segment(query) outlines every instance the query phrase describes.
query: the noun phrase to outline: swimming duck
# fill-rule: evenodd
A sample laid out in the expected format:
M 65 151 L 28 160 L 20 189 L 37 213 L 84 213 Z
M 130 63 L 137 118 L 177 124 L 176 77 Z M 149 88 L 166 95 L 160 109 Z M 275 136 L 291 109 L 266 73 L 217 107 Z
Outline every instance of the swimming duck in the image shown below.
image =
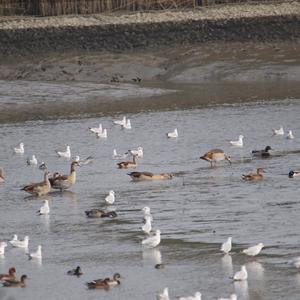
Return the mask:
M 98 138 L 107 138 L 108 134 L 107 133 L 107 129 L 103 129 L 103 130 L 100 134 L 99 132 L 97 133 L 96 134 Z
M 29 158 L 27 158 L 27 165 L 37 165 L 38 163 L 37 158 L 36 160 L 35 154 L 34 156 L 33 154 L 31 159 Z
M 39 215 L 46 215 L 50 213 L 50 208 L 48 202 L 48 200 L 44 200 L 44 202 L 43 200 L 44 204 L 37 212 Z
M 26 285 L 25 280 L 27 279 L 27 275 L 22 275 L 19 281 L 17 280 L 9 280 L 4 282 L 3 285 L 5 287 L 25 287 Z
M 268 157 L 272 154 L 269 153 L 269 150 L 273 150 L 270 146 L 266 146 L 265 149 L 261 150 L 253 150 L 252 153 L 253 156 Z
M 156 234 L 153 236 L 151 236 L 143 240 L 142 241 L 142 245 L 148 248 L 153 248 L 159 245 L 161 241 L 161 232 L 160 230 L 156 230 Z
M 103 129 L 102 130 L 102 125 L 100 122 L 99 127 L 89 127 L 89 130 L 94 133 L 102 133 Z
M 262 173 L 264 173 L 264 170 L 262 168 L 258 168 L 256 174 L 251 174 L 253 173 L 246 175 L 242 174 L 242 179 L 246 181 L 255 181 L 262 180 L 264 177 Z
M 126 124 L 126 116 L 124 116 L 122 120 L 117 120 L 112 122 L 116 125 L 121 125 L 121 126 Z
M 246 266 L 244 265 L 242 266 L 240 271 L 236 272 L 233 278 L 236 281 L 240 281 L 247 280 L 248 276 L 247 269 L 246 271 Z
M 106 203 L 111 205 L 112 204 L 115 202 L 115 192 L 112 190 L 108 192 L 110 193 L 105 197 L 105 201 Z
M 28 248 L 29 241 L 29 237 L 27 236 L 25 236 L 23 240 L 18 240 L 18 239 L 17 235 L 15 240 L 15 235 L 13 239 L 14 240 L 9 241 L 9 242 L 13 247 L 20 248 Z
M 126 174 L 129 175 L 132 179 L 133 181 L 150 180 L 157 180 L 172 179 L 173 177 L 173 175 L 169 173 L 154 174 L 150 172 L 133 172 Z
M 7 243 L 5 242 L 0 242 L 0 255 L 4 255 L 5 253 L 5 248 L 7 247 Z
M 281 125 L 279 129 L 272 129 L 273 133 L 273 135 L 284 135 L 284 131 L 282 126 Z
M 61 191 L 68 189 L 76 183 L 76 173 L 75 166 L 80 166 L 79 162 L 73 161 L 71 164 L 70 174 L 68 175 L 60 175 L 54 178 L 51 184 L 52 188 L 57 189 L 58 189 Z
M 38 247 L 36 251 L 31 253 L 26 253 L 30 260 L 31 259 L 42 259 L 42 246 L 40 245 L 38 245 Z
M 232 146 L 243 147 L 243 140 L 244 136 L 243 135 L 239 135 L 239 139 L 236 141 L 230 141 L 230 143 Z
M 94 281 L 88 282 L 86 284 L 89 289 L 109 289 L 110 286 L 108 285 L 107 280 L 109 280 L 109 278 L 107 278 L 99 282 Z
M 70 275 L 81 276 L 83 274 L 81 270 L 80 266 L 75 267 L 77 268 L 68 271 L 67 274 Z
M 88 211 L 85 211 L 86 216 L 90 218 L 105 218 L 103 217 L 113 218 L 117 217 L 117 213 L 113 211 L 106 211 L 99 209 L 92 209 Z
M 179 300 L 201 300 L 201 298 L 202 294 L 200 292 L 196 292 L 194 296 L 182 297 L 179 298 Z
M 288 139 L 294 139 L 294 136 L 291 130 L 289 130 L 288 133 L 289 134 L 285 137 Z
M 250 256 L 254 256 L 258 255 L 261 251 L 263 249 L 264 245 L 263 243 L 260 243 L 256 245 L 243 250 L 242 252 L 247 255 Z
M 137 155 L 133 155 L 133 161 L 122 161 L 124 162 L 117 163 L 119 169 L 137 168 L 135 167 L 137 167 L 137 163 L 136 161 Z
M 173 132 L 171 132 L 167 133 L 167 137 L 170 138 L 177 138 L 178 136 L 178 131 L 176 127 Z
M 227 156 L 224 152 L 223 150 L 219 149 L 213 149 L 209 151 L 199 158 L 205 160 L 211 163 L 211 167 L 213 167 L 213 161 L 215 164 L 216 167 L 216 162 L 224 160 L 227 160 L 231 165 L 231 161 L 230 156 Z
M 132 156 L 136 155 L 138 157 L 143 157 L 143 147 L 140 146 L 136 149 L 127 150 L 129 151 L 125 153 L 128 154 L 128 153 L 132 155 Z
M 227 241 L 222 244 L 221 247 L 221 251 L 225 253 L 226 254 L 227 254 L 231 251 L 232 247 L 232 237 L 228 237 Z
M 300 176 L 300 171 L 291 170 L 288 175 L 290 177 L 288 178 L 292 178 L 295 177 Z
M 167 300 L 171 299 L 169 297 L 168 289 L 167 287 L 165 288 L 164 289 L 162 293 L 158 293 L 156 297 L 157 300 Z
M 119 273 L 115 273 L 113 276 L 113 278 L 107 278 L 103 280 L 104 279 L 100 279 L 94 280 L 95 283 L 99 283 L 105 281 L 107 282 L 105 283 L 107 283 L 109 287 L 113 287 L 120 284 L 120 280 L 118 280 L 122 277 L 121 276 Z
M 5 182 L 4 173 L 3 169 L 1 167 L 0 170 L 0 183 L 1 183 Z
M 59 157 L 61 157 L 69 159 L 71 158 L 71 154 L 70 147 L 68 144 L 65 151 L 57 151 L 56 149 L 56 153 L 57 153 Z
M 21 190 L 23 190 L 29 193 L 34 195 L 39 196 L 45 195 L 49 193 L 51 189 L 51 184 L 50 184 L 48 176 L 49 176 L 49 172 L 47 171 L 45 171 L 44 176 L 44 181 L 36 183 L 30 184 L 22 188 Z
M 20 154 L 24 154 L 25 150 L 24 152 L 24 145 L 25 144 L 21 143 L 20 142 L 19 147 L 15 147 L 14 150 L 15 153 Z
M 9 268 L 8 274 L 0 274 L 0 280 L 4 281 L 11 280 L 15 280 L 16 278 L 16 268 L 14 267 L 10 267 L 12 268 Z

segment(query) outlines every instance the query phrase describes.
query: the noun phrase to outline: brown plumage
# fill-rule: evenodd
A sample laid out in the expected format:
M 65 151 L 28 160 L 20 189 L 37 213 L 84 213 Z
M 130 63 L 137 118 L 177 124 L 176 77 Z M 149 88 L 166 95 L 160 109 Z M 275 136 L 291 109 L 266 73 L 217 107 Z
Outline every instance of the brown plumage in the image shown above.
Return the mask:
M 20 279 L 21 280 L 8 280 L 3 283 L 3 286 L 6 287 L 25 287 L 26 285 L 25 280 L 27 279 L 27 275 L 22 275 Z
M 136 160 L 137 159 L 137 155 L 133 155 L 133 161 L 125 161 L 118 163 L 117 162 L 118 168 L 123 169 L 133 168 L 137 167 L 137 163 Z
M 136 181 L 147 180 L 157 180 L 172 179 L 173 177 L 173 175 L 169 173 L 154 174 L 150 172 L 132 172 L 127 174 L 132 178 L 132 180 Z
M 213 149 L 209 151 L 199 158 L 210 162 L 212 168 L 214 162 L 216 167 L 216 162 L 224 160 L 227 160 L 231 165 L 231 161 L 230 156 L 227 156 L 224 152 L 223 150 L 219 149 Z
M 39 196 L 45 195 L 49 193 L 51 189 L 51 185 L 48 178 L 49 174 L 49 172 L 47 171 L 45 171 L 44 176 L 44 181 L 37 183 L 33 183 L 26 186 L 21 189 L 31 194 Z
M 57 189 L 58 189 L 61 191 L 65 190 L 69 188 L 76 183 L 76 173 L 75 166 L 80 166 L 79 162 L 73 161 L 71 164 L 70 174 L 68 175 L 56 175 L 55 179 L 54 177 L 51 184 L 52 188 Z
M 87 282 L 86 284 L 89 289 L 109 289 L 110 286 L 109 286 L 108 282 L 109 278 L 107 278 L 105 279 L 100 281 L 96 280 L 96 281 Z
M 2 168 L 0 168 L 0 183 L 1 183 L 5 182 L 4 173 Z
M 16 278 L 16 269 L 15 267 L 11 267 L 8 272 L 8 274 L 0 274 L 0 280 L 4 281 L 11 280 L 15 280 Z
M 103 217 L 113 218 L 117 217 L 117 213 L 113 211 L 106 211 L 99 209 L 90 209 L 92 210 L 85 211 L 86 216 L 90 218 L 105 218 Z
M 106 287 L 104 286 L 113 287 L 120 284 L 120 280 L 121 276 L 119 273 L 115 273 L 113 276 L 113 278 L 97 279 L 92 281 L 92 282 L 87 283 L 87 284 L 92 286 L 97 286 L 91 288 L 100 288 L 98 287 L 99 285 L 101 289 Z
M 247 175 L 242 174 L 242 179 L 246 181 L 253 181 L 262 180 L 264 177 L 262 173 L 264 173 L 264 170 L 262 168 L 258 168 L 256 174 L 251 173 Z

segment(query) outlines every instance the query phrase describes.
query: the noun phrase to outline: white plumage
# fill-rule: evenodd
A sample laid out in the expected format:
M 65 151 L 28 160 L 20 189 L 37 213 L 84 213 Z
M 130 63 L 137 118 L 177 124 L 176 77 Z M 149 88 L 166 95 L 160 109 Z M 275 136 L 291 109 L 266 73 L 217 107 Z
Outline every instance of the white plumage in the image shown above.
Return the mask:
M 237 295 L 235 294 L 231 294 L 229 298 L 218 298 L 218 300 L 237 300 Z
M 147 238 L 142 241 L 142 245 L 148 248 L 153 248 L 159 245 L 161 240 L 161 238 L 160 234 L 161 234 L 160 230 L 156 230 L 156 234 L 153 236 L 151 236 Z
M 25 152 L 24 148 L 24 144 L 22 142 L 21 144 L 20 142 L 19 147 L 15 147 L 14 150 L 15 153 L 20 154 L 24 154 L 24 150 Z
M 41 259 L 42 257 L 42 247 L 43 246 L 39 245 L 36 252 L 28 253 L 27 254 L 30 260 L 31 259 Z
M 128 151 L 132 156 L 143 157 L 143 149 L 142 147 L 138 147 L 137 149 L 128 150 Z
M 94 133 L 102 133 L 103 129 L 102 130 L 102 125 L 100 122 L 99 127 L 89 127 L 89 130 Z
M 232 237 L 229 237 L 226 242 L 224 242 L 221 246 L 221 251 L 227 254 L 231 251 L 232 247 Z
M 264 244 L 262 243 L 260 243 L 256 245 L 243 250 L 242 252 L 246 254 L 247 255 L 251 256 L 255 256 L 259 254 L 264 246 Z
M 146 206 L 147 207 L 145 207 L 141 210 L 144 212 L 144 216 L 143 217 L 145 223 L 148 216 L 149 218 L 150 216 L 150 220 L 153 221 L 153 218 L 151 214 L 150 208 Z
M 5 242 L 0 242 L 0 255 L 4 255 L 5 253 L 5 248 L 7 247 L 7 243 Z
M 23 240 L 14 239 L 8 242 L 14 247 L 21 248 L 28 248 L 29 238 L 28 236 L 25 236 Z
M 239 135 L 239 139 L 236 141 L 230 141 L 230 144 L 234 146 L 241 147 L 243 147 L 243 140 L 244 136 L 243 135 Z
M 167 133 L 167 137 L 170 138 L 177 138 L 178 136 L 178 131 L 176 127 L 173 132 L 171 132 Z
M 152 229 L 151 220 L 151 216 L 146 216 L 145 221 L 146 221 L 144 225 L 142 227 L 143 232 L 149 235 Z
M 240 271 L 236 272 L 233 278 L 234 280 L 239 281 L 247 280 L 248 276 L 248 275 L 245 265 L 242 266 Z
M 127 129 L 131 129 L 132 127 L 131 128 L 131 123 L 130 119 L 127 119 L 126 123 L 124 124 L 122 124 L 122 128 Z
M 43 205 L 38 212 L 40 216 L 41 215 L 46 215 L 50 213 L 50 209 L 49 205 L 48 200 L 44 200 L 44 204 Z
M 27 160 L 27 164 L 30 165 L 37 165 L 38 163 L 37 159 L 36 159 L 35 155 L 32 155 L 32 156 L 31 160 L 29 157 Z
M 125 154 L 118 154 L 116 149 L 113 149 L 113 153 L 112 158 L 115 159 L 124 159 L 128 156 Z
M 284 135 L 284 131 L 282 126 L 281 125 L 279 129 L 272 129 L 273 133 L 273 135 Z
M 107 133 L 107 129 L 102 129 L 104 130 L 100 133 L 98 133 L 96 134 L 98 138 L 107 138 L 108 134 Z
M 163 293 L 161 293 L 157 294 L 157 300 L 170 300 L 168 290 L 168 288 L 164 288 Z
M 121 125 L 121 126 L 126 124 L 126 116 L 124 116 L 122 120 L 117 120 L 112 122 L 117 125 Z
M 194 296 L 182 297 L 179 298 L 179 300 L 201 300 L 201 296 L 202 296 L 200 292 L 196 292 Z
M 105 197 L 105 201 L 106 203 L 111 205 L 112 204 L 115 202 L 115 192 L 112 190 L 108 192 L 110 193 Z
M 70 159 L 71 157 L 71 152 L 70 147 L 68 144 L 65 151 L 56 151 L 56 153 L 59 154 L 57 155 L 61 157 Z
M 289 134 L 285 137 L 288 139 L 294 139 L 294 136 L 291 130 L 289 130 L 288 133 Z

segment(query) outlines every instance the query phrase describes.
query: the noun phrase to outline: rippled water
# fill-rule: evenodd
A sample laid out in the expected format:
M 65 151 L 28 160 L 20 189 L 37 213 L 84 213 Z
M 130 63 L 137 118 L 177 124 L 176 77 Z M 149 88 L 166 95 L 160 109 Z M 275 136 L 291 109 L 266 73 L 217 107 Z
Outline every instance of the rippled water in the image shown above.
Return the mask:
M 26 289 L 10 289 L 0 288 L 0 299 L 155 299 L 155 293 L 168 286 L 173 300 L 178 296 L 194 294 L 197 290 L 201 291 L 204 299 L 214 299 L 236 292 L 239 299 L 299 299 L 300 285 L 300 274 L 285 263 L 292 257 L 299 255 L 300 206 L 298 196 L 299 182 L 297 178 L 289 179 L 287 173 L 292 169 L 298 168 L 300 163 L 300 104 L 298 100 L 287 99 L 265 102 L 263 97 L 257 102 L 163 111 L 147 111 L 127 115 L 132 121 L 133 130 L 122 130 L 111 122 L 120 116 L 108 115 L 96 118 L 87 116 L 68 119 L 3 123 L 0 129 L 0 161 L 6 175 L 6 183 L 0 186 L 0 218 L 2 225 L 0 240 L 9 240 L 16 232 L 20 237 L 30 235 L 30 250 L 35 250 L 39 243 L 43 246 L 43 262 L 28 261 L 22 249 L 7 248 L 5 257 L 0 258 L 0 273 L 5 272 L 11 266 L 16 266 L 18 275 L 26 274 L 30 277 Z M 75 186 L 63 193 L 55 192 L 37 199 L 19 190 L 25 184 L 41 180 L 43 174 L 38 168 L 26 165 L 26 158 L 34 153 L 40 161 L 46 161 L 51 171 L 69 172 L 70 161 L 57 158 L 54 149 L 63 149 L 66 144 L 70 144 L 72 154 L 84 157 L 91 155 L 95 158 L 93 164 L 78 168 L 78 180 Z M 126 174 L 129 170 L 119 170 L 111 157 L 114 147 L 121 153 L 140 145 L 144 147 L 144 158 L 139 160 L 138 171 L 172 172 L 177 175 L 170 181 L 132 183 Z M 154 219 L 153 227 L 162 230 L 162 241 L 158 248 L 143 251 L 140 242 L 144 236 L 141 232 L 142 208 L 147 205 L 151 207 Z M 119 216 L 115 219 L 86 219 L 84 211 L 91 208 L 104 207 L 104 197 L 111 188 L 117 193 L 115 207 Z M 119 271 L 123 277 L 120 286 L 109 291 L 88 291 L 83 283 L 93 279 L 110 276 Z M 208 163 L 198 158 L 211 148 L 221 148 L 232 157 L 233 164 L 220 163 L 218 167 L 211 169 Z M 258 166 L 266 169 L 266 179 L 261 182 L 243 182 L 240 174 L 254 171 Z M 241 249 L 262 241 L 267 246 L 257 258 L 246 257 L 240 253 Z M 250 150 L 263 148 L 267 145 L 273 146 L 275 155 L 269 159 L 251 159 Z M 245 263 L 249 273 L 248 283 L 234 283 L 228 278 Z M 109 136 L 107 140 L 96 139 L 87 129 L 91 126 L 97 126 L 100 121 L 107 128 Z M 294 131 L 295 140 L 288 140 L 283 137 L 272 137 L 271 129 L 281 125 Z M 219 251 L 220 245 L 229 236 L 233 237 L 233 254 L 225 257 Z M 51 212 L 49 217 L 35 215 L 45 198 L 50 201 Z M 242 149 L 231 147 L 227 140 L 237 139 L 239 134 L 245 135 L 245 145 Z M 80 279 L 67 276 L 66 271 L 78 265 L 82 267 L 84 274 Z M 14 154 L 12 148 L 22 141 L 26 144 L 24 156 Z M 176 127 L 179 132 L 179 139 L 169 141 L 164 134 Z M 166 264 L 165 269 L 157 270 L 153 266 L 161 261 Z

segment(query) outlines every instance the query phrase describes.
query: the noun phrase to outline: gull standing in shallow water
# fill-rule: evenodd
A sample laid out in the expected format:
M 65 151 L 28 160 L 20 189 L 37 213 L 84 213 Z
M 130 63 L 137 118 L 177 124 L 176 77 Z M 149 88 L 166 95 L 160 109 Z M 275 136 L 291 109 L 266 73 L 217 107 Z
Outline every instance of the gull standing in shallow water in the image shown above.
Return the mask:
M 142 227 L 143 232 L 149 235 L 150 235 L 150 233 L 152 229 L 151 220 L 151 215 L 150 217 L 149 215 L 145 217 L 146 222 L 145 223 Z
M 179 300 L 201 300 L 201 296 L 202 296 L 200 292 L 196 292 L 194 296 L 182 297 L 179 298 Z
M 112 190 L 110 190 L 108 195 L 105 197 L 105 201 L 106 203 L 111 205 L 112 204 L 115 202 L 115 192 Z
M 103 129 L 102 130 L 102 125 L 100 122 L 99 127 L 89 127 L 89 130 L 94 133 L 102 133 Z
M 156 234 L 153 236 L 151 236 L 147 238 L 142 241 L 142 245 L 146 247 L 147 248 L 153 248 L 159 245 L 161 241 L 161 232 L 160 230 L 156 230 Z
M 230 143 L 232 146 L 243 147 L 243 140 L 244 136 L 243 135 L 239 135 L 239 139 L 236 141 L 230 141 Z
M 68 146 L 67 144 L 66 151 L 56 151 L 56 153 L 57 153 L 59 157 L 61 157 L 69 159 L 71 158 L 71 152 L 69 144 Z
M 48 200 L 44 200 L 43 203 L 44 201 L 44 205 L 37 211 L 39 215 L 46 215 L 50 213 L 50 208 L 48 202 Z
M 260 243 L 256 245 L 243 250 L 242 252 L 247 255 L 250 256 L 254 256 L 258 255 L 261 251 L 263 249 L 264 245 L 263 243 Z
M 157 294 L 156 298 L 158 299 L 156 300 L 170 300 L 167 286 L 165 289 L 164 287 L 163 293 L 161 293 Z
M 225 253 L 226 254 L 227 254 L 231 251 L 232 247 L 232 237 L 228 237 L 227 241 L 222 244 L 221 247 L 221 251 Z
M 244 265 L 242 266 L 240 271 L 236 272 L 233 278 L 236 281 L 242 281 L 247 280 L 248 276 L 247 269 L 246 271 L 246 266 Z
M 144 207 L 142 210 L 144 213 L 143 219 L 145 223 L 146 222 L 146 218 L 149 217 L 150 217 L 150 220 L 153 221 L 153 218 L 151 214 L 150 209 L 148 206 Z
M 288 133 L 289 134 L 285 137 L 288 139 L 294 139 L 294 136 L 291 130 L 289 130 Z
M 9 241 L 9 242 L 13 247 L 22 248 L 28 248 L 29 241 L 29 237 L 27 236 L 25 236 L 23 240 L 14 239 L 15 237 L 15 235 L 13 239 L 14 240 Z
M 15 147 L 14 150 L 15 153 L 20 154 L 24 154 L 25 150 L 24 152 L 24 145 L 25 144 L 21 143 L 20 142 L 19 147 Z
M 30 260 L 31 259 L 42 259 L 42 247 L 43 246 L 39 245 L 36 252 L 28 253 L 26 253 Z
M 173 132 L 171 132 L 167 133 L 167 137 L 170 138 L 177 138 L 178 136 L 178 131 L 176 127 Z
M 5 248 L 7 247 L 7 243 L 5 242 L 0 242 L 0 255 L 4 255 L 5 253 Z

